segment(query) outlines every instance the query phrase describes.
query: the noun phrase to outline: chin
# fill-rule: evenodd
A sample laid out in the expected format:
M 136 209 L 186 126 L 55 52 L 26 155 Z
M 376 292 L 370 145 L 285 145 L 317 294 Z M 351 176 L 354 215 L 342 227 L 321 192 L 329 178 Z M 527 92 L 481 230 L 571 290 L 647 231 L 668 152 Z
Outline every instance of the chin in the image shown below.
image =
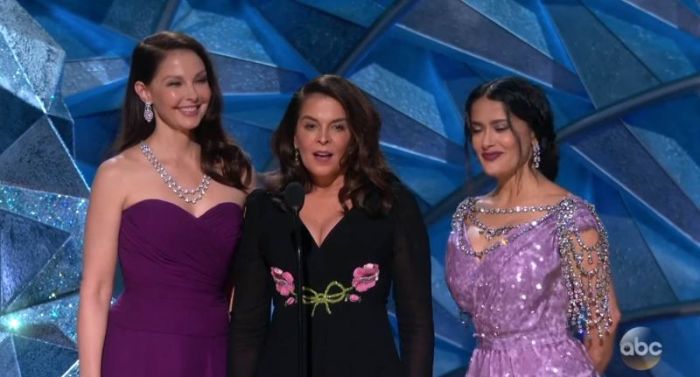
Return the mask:
M 308 171 L 310 176 L 316 178 L 320 178 L 324 179 L 330 177 L 332 177 L 338 175 L 328 170 L 324 169 L 309 169 Z
M 491 167 L 485 167 L 483 168 L 484 174 L 485 174 L 490 177 L 493 178 L 497 179 L 507 175 L 509 170 L 500 168 L 500 167 L 493 166 Z
M 330 180 L 335 180 L 341 175 L 339 171 L 334 171 L 330 169 L 307 169 L 308 172 L 312 179 L 325 181 Z
M 196 121 L 192 120 L 184 121 L 185 122 L 180 122 L 179 127 L 180 128 L 186 130 L 191 130 L 189 131 L 196 129 L 201 123 L 201 119 Z

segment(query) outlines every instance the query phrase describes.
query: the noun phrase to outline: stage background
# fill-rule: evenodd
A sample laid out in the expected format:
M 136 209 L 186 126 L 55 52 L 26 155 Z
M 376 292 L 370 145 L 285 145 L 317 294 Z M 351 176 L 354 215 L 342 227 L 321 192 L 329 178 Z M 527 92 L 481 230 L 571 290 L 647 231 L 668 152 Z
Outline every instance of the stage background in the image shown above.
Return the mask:
M 98 0 L 26 1 L 0 0 L 0 376 L 78 376 L 75 329 L 81 262 L 83 224 L 90 184 L 116 133 L 131 51 L 138 40 L 162 28 L 181 31 L 200 39 L 213 55 L 225 97 L 226 128 L 250 154 L 258 171 L 273 169 L 269 139 L 294 89 L 322 72 L 346 75 L 373 99 L 383 118 L 382 145 L 392 167 L 417 196 L 431 233 L 433 284 L 436 329 L 435 376 L 462 375 L 475 341 L 463 324 L 443 280 L 444 249 L 451 213 L 464 195 L 483 192 L 493 185 L 464 153 L 463 106 L 467 93 L 481 81 L 504 75 L 523 75 L 544 87 L 554 106 L 561 150 L 560 184 L 595 204 L 609 232 L 615 283 L 625 322 L 621 331 L 636 325 L 650 326 L 660 337 L 665 349 L 660 364 L 648 372 L 634 372 L 615 357 L 607 376 L 696 376 L 700 367 L 700 209 L 700 75 L 700 3 L 695 0 L 437 0 L 408 1 L 374 0 L 267 0 L 235 1 Z

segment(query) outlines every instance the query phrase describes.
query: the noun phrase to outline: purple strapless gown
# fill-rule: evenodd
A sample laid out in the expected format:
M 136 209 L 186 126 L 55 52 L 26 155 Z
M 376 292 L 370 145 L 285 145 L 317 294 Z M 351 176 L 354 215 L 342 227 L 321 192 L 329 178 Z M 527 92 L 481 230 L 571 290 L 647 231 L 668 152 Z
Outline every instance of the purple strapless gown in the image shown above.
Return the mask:
M 460 309 L 471 316 L 478 344 L 472 356 L 467 377 L 502 377 L 506 376 L 531 377 L 557 376 L 576 377 L 590 377 L 597 376 L 583 344 L 572 336 L 567 326 L 568 295 L 563 279 L 558 248 L 557 225 L 557 215 L 556 211 L 543 218 L 535 225 L 527 224 L 525 228 L 512 230 L 507 236 L 508 242 L 493 249 L 480 260 L 460 250 L 457 244 L 455 226 L 449 239 L 446 260 L 446 280 L 452 295 Z M 572 196 L 577 208 L 573 218 L 580 231 L 595 227 L 595 218 L 581 199 Z M 465 246 L 471 249 L 464 226 L 460 228 L 467 242 Z
M 228 339 L 228 301 L 226 286 L 235 247 L 241 235 L 242 208 L 234 203 L 220 203 L 200 217 L 195 217 L 173 203 L 156 199 L 149 199 L 137 203 L 123 211 L 118 246 L 118 253 L 124 279 L 124 291 L 110 310 L 102 360 L 102 377 L 193 377 L 225 377 Z

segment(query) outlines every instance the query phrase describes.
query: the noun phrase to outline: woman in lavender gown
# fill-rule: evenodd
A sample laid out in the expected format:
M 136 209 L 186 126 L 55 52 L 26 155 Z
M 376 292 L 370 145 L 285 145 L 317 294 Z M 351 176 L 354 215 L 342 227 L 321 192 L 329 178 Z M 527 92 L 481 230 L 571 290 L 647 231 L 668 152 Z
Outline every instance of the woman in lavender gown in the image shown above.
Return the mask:
M 601 222 L 591 205 L 552 182 L 557 173 L 557 155 L 551 110 L 543 92 L 526 81 L 518 78 L 502 78 L 483 84 L 472 92 L 466 104 L 466 131 L 468 139 L 486 174 L 497 180 L 497 188 L 485 196 L 465 198 L 454 213 L 446 260 L 446 279 L 453 297 L 460 308 L 471 317 L 478 343 L 471 360 L 467 377 L 506 376 L 596 376 L 604 370 L 610 359 L 619 313 L 611 279 L 607 237 Z
M 226 372 L 228 313 L 227 279 L 234 250 L 241 233 L 242 204 L 253 179 L 253 172 L 247 157 L 224 133 L 221 121 L 222 96 L 210 61 L 202 45 L 190 37 L 178 33 L 160 32 L 143 40 L 134 50 L 124 106 L 122 131 L 117 146 L 119 154 L 100 165 L 93 184 L 85 234 L 83 279 L 80 292 L 78 335 L 81 376 L 114 376 L 223 377 Z M 124 292 L 110 309 L 117 257 L 122 265 Z

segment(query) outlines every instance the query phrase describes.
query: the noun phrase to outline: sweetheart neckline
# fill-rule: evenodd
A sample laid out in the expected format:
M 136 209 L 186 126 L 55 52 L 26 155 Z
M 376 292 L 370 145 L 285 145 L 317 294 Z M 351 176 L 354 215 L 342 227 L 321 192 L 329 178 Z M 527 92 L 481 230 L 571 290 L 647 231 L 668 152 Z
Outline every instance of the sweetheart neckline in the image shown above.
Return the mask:
M 144 204 L 150 202 L 158 202 L 163 203 L 176 208 L 188 215 L 195 220 L 200 220 L 211 212 L 220 207 L 227 205 L 231 205 L 235 208 L 242 212 L 244 210 L 240 204 L 234 202 L 226 201 L 218 203 L 208 209 L 199 216 L 193 214 L 184 208 L 170 201 L 162 199 L 156 198 L 149 198 L 141 200 L 130 205 L 126 208 L 122 210 L 122 215 L 129 211 L 133 208 Z

